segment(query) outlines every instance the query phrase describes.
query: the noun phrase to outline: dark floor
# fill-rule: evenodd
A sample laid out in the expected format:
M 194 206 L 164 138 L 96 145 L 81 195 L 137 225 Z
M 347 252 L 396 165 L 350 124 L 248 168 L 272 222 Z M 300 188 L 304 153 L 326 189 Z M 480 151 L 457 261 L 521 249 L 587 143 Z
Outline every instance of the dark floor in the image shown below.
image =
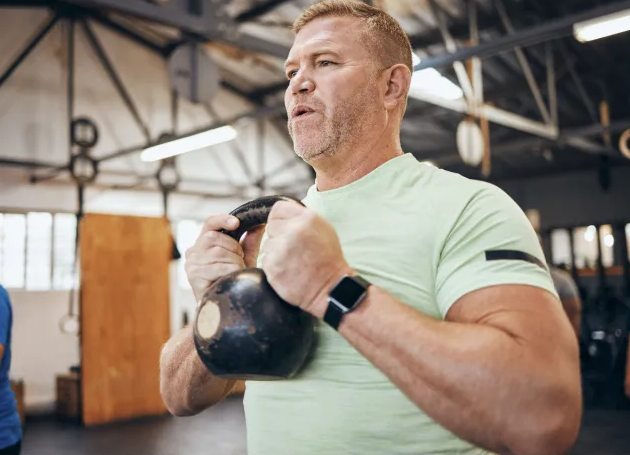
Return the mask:
M 192 418 L 180 418 L 164 417 L 88 429 L 43 418 L 32 420 L 27 423 L 23 448 L 23 455 L 234 455 L 246 455 L 244 419 L 241 398 L 233 397 L 200 415 Z M 586 411 L 580 437 L 571 455 L 630 455 L 630 411 L 598 411 Z
M 233 397 L 228 399 L 198 416 L 183 418 L 176 418 L 169 416 L 92 428 L 83 428 L 73 424 L 57 422 L 52 419 L 40 418 L 27 422 L 22 451 L 22 455 L 246 455 L 244 416 L 241 397 Z

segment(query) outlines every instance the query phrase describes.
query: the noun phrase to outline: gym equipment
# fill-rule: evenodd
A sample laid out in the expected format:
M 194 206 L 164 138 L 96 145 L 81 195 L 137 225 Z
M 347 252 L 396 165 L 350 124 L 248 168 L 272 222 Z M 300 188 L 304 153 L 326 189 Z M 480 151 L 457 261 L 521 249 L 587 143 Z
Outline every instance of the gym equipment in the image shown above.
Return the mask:
M 456 137 L 457 149 L 463 161 L 470 166 L 477 166 L 483 161 L 485 146 L 485 141 L 482 130 L 474 119 L 466 118 L 460 122 L 457 128 Z
M 623 353 L 621 347 L 628 335 L 628 323 L 630 316 L 630 309 L 625 301 L 617 297 L 609 286 L 601 287 L 592 300 L 587 301 L 582 319 L 581 340 L 583 346 L 582 359 L 582 372 L 585 380 L 592 381 L 608 378 L 612 373 L 617 361 Z
M 597 261 L 597 289 L 591 298 L 584 299 L 580 338 L 580 350 L 581 370 L 585 403 L 587 407 L 617 408 L 624 405 L 623 386 L 628 340 L 628 333 L 630 329 L 630 300 L 611 285 L 603 264 L 601 247 L 599 247 Z M 600 226 L 597 226 L 596 245 L 601 246 L 601 239 Z
M 86 117 L 79 117 L 72 120 L 71 125 L 71 140 L 72 144 L 77 146 L 77 147 L 90 149 L 95 147 L 98 142 L 99 136 L 99 131 L 94 121 Z
M 197 310 L 193 326 L 194 341 L 199 357 L 212 374 L 219 377 L 243 380 L 274 380 L 290 378 L 301 368 L 309 353 L 314 337 L 314 317 L 300 309 L 282 300 L 269 284 L 263 271 L 258 268 L 248 268 L 227 275 L 216 281 L 204 296 Z M 239 241 L 244 233 L 266 223 L 271 209 L 276 202 L 283 200 L 293 201 L 302 204 L 299 200 L 285 196 L 269 196 L 256 199 L 235 209 L 230 213 L 241 221 L 239 227 L 233 231 L 220 231 Z

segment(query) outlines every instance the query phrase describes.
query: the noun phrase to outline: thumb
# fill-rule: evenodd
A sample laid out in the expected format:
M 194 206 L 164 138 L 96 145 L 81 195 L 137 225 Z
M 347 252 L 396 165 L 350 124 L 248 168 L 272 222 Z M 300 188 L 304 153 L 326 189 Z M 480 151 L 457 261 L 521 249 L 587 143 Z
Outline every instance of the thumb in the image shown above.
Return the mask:
M 242 246 L 244 253 L 245 264 L 247 268 L 255 267 L 260 249 L 261 241 L 265 231 L 265 225 L 256 228 L 246 233 L 242 241 Z

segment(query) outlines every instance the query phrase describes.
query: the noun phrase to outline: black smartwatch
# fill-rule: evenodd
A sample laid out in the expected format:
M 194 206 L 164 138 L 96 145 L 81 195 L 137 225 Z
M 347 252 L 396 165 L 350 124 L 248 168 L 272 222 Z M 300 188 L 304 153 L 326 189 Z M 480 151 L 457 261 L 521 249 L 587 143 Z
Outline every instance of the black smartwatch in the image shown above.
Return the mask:
M 328 305 L 327 310 L 324 316 L 324 321 L 337 331 L 343 316 L 357 308 L 367 295 L 368 287 L 372 284 L 359 276 L 354 276 L 346 275 L 333 287 L 328 296 Z

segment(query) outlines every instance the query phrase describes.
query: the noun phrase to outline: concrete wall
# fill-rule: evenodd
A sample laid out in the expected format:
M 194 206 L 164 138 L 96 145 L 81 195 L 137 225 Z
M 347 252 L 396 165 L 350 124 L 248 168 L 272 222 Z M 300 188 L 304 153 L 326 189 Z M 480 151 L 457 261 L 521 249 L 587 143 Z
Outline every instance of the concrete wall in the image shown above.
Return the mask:
M 630 222 L 630 167 L 621 167 L 613 170 L 611 180 L 612 184 L 608 192 L 604 192 L 599 185 L 596 171 L 580 172 L 563 175 L 557 175 L 524 180 L 498 182 L 497 185 L 504 189 L 524 210 L 531 209 L 537 209 L 540 213 L 541 229 L 559 226 L 587 226 L 593 224 L 621 221 Z

